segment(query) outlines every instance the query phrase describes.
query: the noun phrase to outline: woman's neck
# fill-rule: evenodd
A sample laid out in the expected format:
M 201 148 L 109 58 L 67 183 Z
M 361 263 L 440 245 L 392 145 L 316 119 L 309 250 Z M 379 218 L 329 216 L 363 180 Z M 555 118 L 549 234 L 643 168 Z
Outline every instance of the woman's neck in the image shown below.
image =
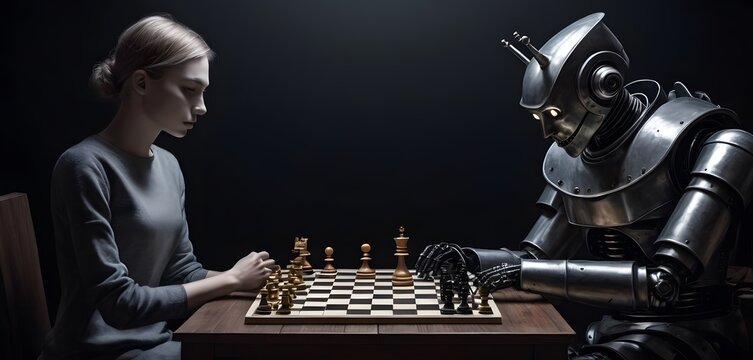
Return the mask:
M 108 126 L 98 134 L 104 138 L 110 143 L 124 151 L 137 156 L 144 157 L 150 157 L 154 155 L 151 152 L 150 147 L 160 132 L 160 130 L 151 125 L 151 121 L 145 117 L 143 113 L 133 110 L 126 104 L 121 104 L 120 108 Z

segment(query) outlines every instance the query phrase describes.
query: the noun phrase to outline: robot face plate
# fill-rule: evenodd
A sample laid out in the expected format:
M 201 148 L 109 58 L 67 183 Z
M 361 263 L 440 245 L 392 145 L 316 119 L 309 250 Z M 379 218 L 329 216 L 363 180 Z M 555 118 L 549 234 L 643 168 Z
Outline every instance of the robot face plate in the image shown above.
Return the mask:
M 562 110 L 555 106 L 551 106 L 539 111 L 532 111 L 531 113 L 534 119 L 541 123 L 543 134 L 545 138 L 553 138 L 560 146 L 564 146 L 570 137 L 576 132 L 580 119 L 569 119 L 567 115 L 562 113 Z
M 547 65 L 531 60 L 528 64 L 523 81 L 523 89 L 520 104 L 530 112 L 533 118 L 541 122 L 544 138 L 552 137 L 571 157 L 577 157 L 584 151 L 594 133 L 598 130 L 610 108 L 612 98 L 622 87 L 622 75 L 627 69 L 627 56 L 624 52 L 622 46 L 609 29 L 602 22 L 604 13 L 597 13 L 585 17 L 573 23 L 555 35 L 539 51 L 549 60 Z
M 579 155 L 584 149 L 587 142 L 581 141 L 579 137 L 582 125 L 587 112 L 578 107 L 566 107 L 558 104 L 564 104 L 567 102 L 558 101 L 553 104 L 547 104 L 537 109 L 529 109 L 533 119 L 538 121 L 541 125 L 544 138 L 551 138 L 570 155 L 574 157 Z

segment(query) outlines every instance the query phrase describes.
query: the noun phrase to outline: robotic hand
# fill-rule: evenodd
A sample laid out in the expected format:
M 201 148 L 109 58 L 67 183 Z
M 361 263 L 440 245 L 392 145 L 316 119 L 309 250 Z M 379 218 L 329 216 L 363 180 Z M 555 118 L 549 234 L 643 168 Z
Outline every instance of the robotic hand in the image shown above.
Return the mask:
M 416 275 L 426 280 L 431 280 L 433 275 L 441 274 L 440 270 L 444 267 L 451 267 L 453 271 L 459 273 L 474 269 L 469 268 L 470 263 L 469 259 L 465 254 L 462 248 L 458 244 L 444 242 L 439 244 L 429 245 L 422 251 L 416 264 Z
M 501 264 L 487 269 L 478 273 L 475 281 L 475 285 L 485 288 L 490 292 L 497 290 L 514 286 L 517 287 L 520 282 L 520 274 L 521 264 L 513 264 L 503 263 Z

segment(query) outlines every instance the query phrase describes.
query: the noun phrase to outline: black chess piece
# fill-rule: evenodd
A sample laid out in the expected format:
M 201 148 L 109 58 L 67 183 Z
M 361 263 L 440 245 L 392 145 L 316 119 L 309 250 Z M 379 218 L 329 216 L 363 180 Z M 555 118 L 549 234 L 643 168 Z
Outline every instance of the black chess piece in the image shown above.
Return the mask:
M 440 284 L 440 288 L 439 292 L 441 301 L 445 302 L 445 291 L 447 287 L 451 286 L 450 276 L 446 268 L 442 267 L 440 270 L 439 276 Z
M 272 309 L 270 304 L 268 303 L 267 299 L 267 295 L 264 293 L 259 293 L 261 294 L 257 295 L 261 297 L 259 306 L 258 306 L 256 310 L 256 314 L 263 315 L 267 315 L 271 314 Z
M 444 301 L 444 306 L 440 310 L 440 314 L 446 315 L 455 314 L 456 312 L 453 301 L 454 296 L 454 292 L 452 284 L 452 280 L 448 274 L 443 274 L 440 283 L 441 300 Z
M 458 275 L 456 279 L 459 287 L 458 295 L 460 298 L 461 302 L 455 311 L 459 314 L 473 314 L 472 310 L 468 304 L 468 297 L 470 293 L 470 287 L 468 283 L 468 277 L 466 273 L 463 273 Z

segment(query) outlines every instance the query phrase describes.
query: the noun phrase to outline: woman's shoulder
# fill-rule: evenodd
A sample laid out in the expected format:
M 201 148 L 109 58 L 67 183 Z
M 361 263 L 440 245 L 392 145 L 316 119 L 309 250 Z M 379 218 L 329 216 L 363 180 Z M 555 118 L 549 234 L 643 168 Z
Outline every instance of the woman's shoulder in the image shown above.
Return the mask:
M 87 174 L 98 173 L 102 168 L 102 159 L 104 152 L 102 145 L 92 135 L 84 139 L 66 150 L 61 154 L 56 163 L 53 172 L 53 178 L 56 174 L 63 173 L 69 174 L 71 173 L 76 174 L 89 173 Z
M 98 162 L 98 158 L 103 154 L 103 145 L 94 137 L 97 135 L 93 135 L 86 138 L 64 151 L 58 159 L 56 167 L 61 165 L 74 166 L 79 166 L 92 165 Z

